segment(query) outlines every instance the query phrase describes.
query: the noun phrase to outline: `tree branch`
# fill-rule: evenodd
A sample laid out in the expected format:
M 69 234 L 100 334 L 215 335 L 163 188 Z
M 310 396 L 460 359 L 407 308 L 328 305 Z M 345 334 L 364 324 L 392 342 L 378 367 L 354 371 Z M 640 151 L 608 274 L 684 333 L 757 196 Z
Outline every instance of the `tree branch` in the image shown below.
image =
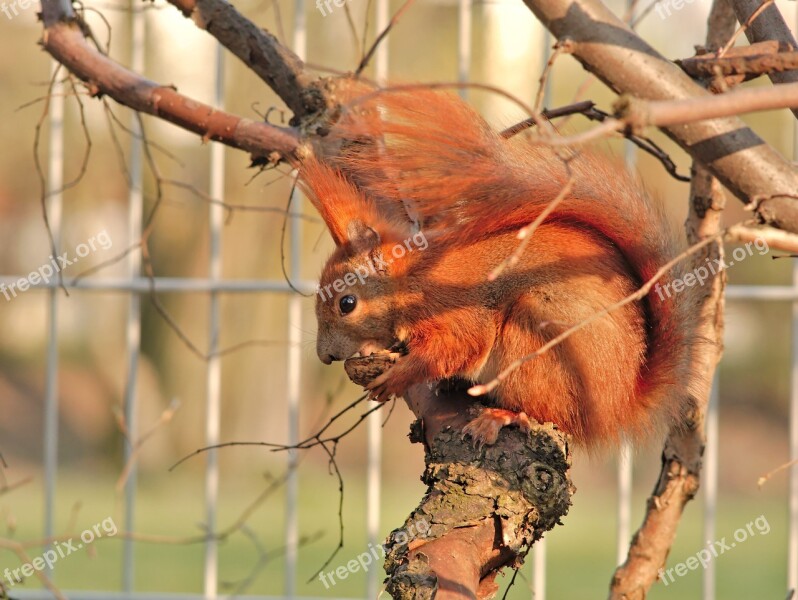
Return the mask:
M 748 79 L 764 74 L 787 71 L 798 68 L 798 52 L 786 46 L 781 49 L 778 44 L 764 43 L 760 43 L 742 48 L 746 52 L 734 52 L 734 48 L 719 59 L 715 52 L 675 61 L 689 76 L 697 78 L 713 78 L 717 76 L 746 75 Z
M 711 96 L 705 96 L 676 100 L 642 101 L 632 97 L 622 97 L 616 105 L 620 118 L 634 129 L 648 125 L 666 127 L 717 118 L 782 108 L 798 108 L 798 83 L 788 83 L 770 87 L 748 88 Z
M 283 45 L 269 32 L 257 26 L 244 16 L 231 4 L 224 0 L 168 0 L 201 29 L 206 30 L 256 74 L 282 99 L 294 114 L 291 125 L 297 126 L 304 117 L 324 112 L 329 106 L 329 95 L 324 90 L 325 81 L 307 73 L 303 61 L 292 51 Z
M 279 127 L 229 114 L 189 98 L 177 92 L 173 87 L 160 85 L 130 71 L 101 53 L 89 44 L 76 17 L 72 15 L 62 16 L 59 4 L 54 0 L 43 0 L 45 29 L 41 44 L 54 58 L 87 84 L 92 95 L 108 95 L 119 103 L 141 112 L 156 116 L 197 134 L 205 140 L 213 140 L 251 153 L 255 161 L 275 164 L 282 160 L 296 164 L 307 151 L 301 143 L 297 129 Z
M 526 4 L 559 40 L 569 39 L 574 57 L 616 92 L 650 100 L 684 100 L 696 97 L 706 97 L 710 94 L 640 38 L 598 0 L 525 0 Z M 746 203 L 757 197 L 764 196 L 780 200 L 776 212 L 796 202 L 784 197 L 798 188 L 798 172 L 779 154 L 736 117 L 726 117 L 683 125 L 663 127 L 665 132 L 695 159 L 705 165 L 729 190 Z M 792 231 L 798 231 L 798 209 L 792 207 L 789 215 L 757 213 L 762 221 Z

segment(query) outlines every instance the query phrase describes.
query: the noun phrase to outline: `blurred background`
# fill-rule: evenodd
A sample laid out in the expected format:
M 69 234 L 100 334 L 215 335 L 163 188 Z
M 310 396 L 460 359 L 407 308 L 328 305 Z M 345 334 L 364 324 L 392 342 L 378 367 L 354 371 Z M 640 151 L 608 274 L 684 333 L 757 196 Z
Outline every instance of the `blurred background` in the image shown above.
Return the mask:
M 50 329 L 51 291 L 32 288 L 0 303 L 0 571 L 22 565 L 10 541 L 36 541 L 51 533 L 73 535 L 111 518 L 120 530 L 59 561 L 50 574 L 60 590 L 97 590 L 102 598 L 124 589 L 161 596 L 178 593 L 357 598 L 372 594 L 362 571 L 328 588 L 313 576 L 338 545 L 339 483 L 322 448 L 300 452 L 295 480 L 285 486 L 289 455 L 258 446 L 230 447 L 219 451 L 215 531 L 235 528 L 211 553 L 197 541 L 208 525 L 206 455 L 194 457 L 170 472 L 171 465 L 207 443 L 208 398 L 219 393 L 219 440 L 289 443 L 294 422 L 301 440 L 361 394 L 337 365 L 326 367 L 315 357 L 313 299 L 287 290 L 282 263 L 295 281 L 313 283 L 333 245 L 321 224 L 302 200 L 291 210 L 309 218 L 291 220 L 283 240 L 284 211 L 292 188 L 287 170 L 258 173 L 244 153 L 223 149 L 223 177 L 210 188 L 211 150 L 196 137 L 146 116 L 143 121 L 162 177 L 184 182 L 231 204 L 275 208 L 275 212 L 231 211 L 217 227 L 221 252 L 215 251 L 213 213 L 207 198 L 174 186 L 166 187 L 148 239 L 151 262 L 156 277 L 206 280 L 213 257 L 220 256 L 220 278 L 230 282 L 274 282 L 275 292 L 253 291 L 210 294 L 205 290 L 159 293 L 157 297 L 187 339 L 202 351 L 232 348 L 210 364 L 194 353 L 154 307 L 144 284 L 137 308 L 130 292 L 100 283 L 125 280 L 141 251 L 113 262 L 138 240 L 128 218 L 131 137 L 122 126 L 136 128 L 129 110 L 82 96 L 83 109 L 65 84 L 64 181 L 79 180 L 64 193 L 58 253 L 70 252 L 104 233 L 113 244 L 93 250 L 63 272 L 66 279 L 111 261 L 88 278 L 104 289 L 57 292 L 53 338 Z M 787 582 L 787 471 L 781 471 L 759 490 L 756 479 L 789 460 L 788 435 L 793 305 L 786 301 L 728 301 L 725 356 L 720 370 L 716 536 L 718 540 L 763 515 L 770 526 L 715 560 L 718 599 L 785 598 Z M 38 46 L 37 4 L 0 13 L 0 128 L 0 276 L 8 283 L 50 262 L 51 249 L 43 219 L 34 145 L 39 127 L 38 157 L 47 171 L 51 128 L 44 114 L 52 61 Z M 476 1 L 470 8 L 472 34 L 458 60 L 458 4 L 453 0 L 420 0 L 406 12 L 387 40 L 388 73 L 394 81 L 471 81 L 496 85 L 532 103 L 550 41 L 521 0 Z M 344 545 L 325 571 L 344 564 L 403 522 L 422 494 L 423 449 L 407 441 L 410 412 L 400 403 L 382 428 L 382 459 L 367 451 L 369 426 L 373 451 L 379 425 L 362 424 L 336 446 L 336 458 L 345 486 L 343 502 Z M 564 525 L 547 534 L 546 591 L 549 598 L 602 598 L 616 563 L 618 496 L 617 456 L 575 457 L 573 477 L 578 489 Z M 86 17 L 115 60 L 131 66 L 131 22 L 137 14 L 144 22 L 144 75 L 215 106 L 216 43 L 162 0 L 144 3 L 86 0 Z M 311 3 L 304 8 L 308 62 L 319 68 L 348 72 L 358 65 L 362 45 L 377 36 L 373 6 L 366 0 L 349 0 L 324 17 Z M 636 27 L 642 36 L 669 59 L 688 57 L 703 40 L 710 0 L 695 0 L 678 10 L 650 12 Z M 280 101 L 233 56 L 224 59 L 223 102 L 228 112 L 256 119 Z M 614 97 L 567 55 L 555 62 L 547 108 L 589 98 L 608 111 Z M 791 285 L 793 262 L 773 251 L 746 257 L 727 272 L 731 285 Z M 637 154 L 633 166 L 680 226 L 685 217 L 688 184 L 674 180 L 650 155 Z M 241 0 L 235 7 L 291 46 L 297 21 L 293 2 Z M 632 530 L 637 526 L 659 470 L 659 439 L 633 455 Z M 785 156 L 793 156 L 795 124 L 787 110 L 745 117 L 749 125 Z M 684 561 L 704 547 L 702 493 L 687 509 L 669 565 Z M 508 126 L 525 117 L 512 102 L 475 88 L 467 96 L 496 127 Z M 137 436 L 148 435 L 136 455 L 135 478 L 126 479 L 125 392 L 134 398 Z M 701 598 L 703 570 L 699 569 L 653 591 L 650 598 Z M 156 199 L 156 179 L 144 163 L 143 214 L 149 214 Z M 508 597 L 530 597 L 533 560 L 529 560 Z M 11 588 L 11 597 L 48 597 L 35 577 Z M 651 134 L 687 175 L 690 159 L 664 136 Z M 740 202 L 729 195 L 726 224 L 746 218 Z M 380 485 L 367 511 L 369 456 Z M 351 426 L 367 408 L 363 404 L 343 417 L 335 432 Z M 795 2 L 776 2 L 790 24 L 797 22 Z M 126 522 L 145 539 L 125 548 Z M 564 128 L 576 132 L 590 126 L 576 115 Z M 139 325 L 130 312 L 140 313 L 140 353 L 130 353 Z M 606 142 L 601 149 L 623 157 L 624 144 Z M 45 407 L 48 393 L 58 410 L 48 426 Z M 47 451 L 58 471 L 45 473 Z M 209 561 L 218 566 L 218 578 L 207 575 Z M 288 411 L 291 397 L 298 399 L 298 413 Z M 611 6 L 620 16 L 627 6 L 616 1 Z M 28 555 L 39 556 L 45 548 L 31 547 Z M 367 512 L 376 530 L 367 535 Z

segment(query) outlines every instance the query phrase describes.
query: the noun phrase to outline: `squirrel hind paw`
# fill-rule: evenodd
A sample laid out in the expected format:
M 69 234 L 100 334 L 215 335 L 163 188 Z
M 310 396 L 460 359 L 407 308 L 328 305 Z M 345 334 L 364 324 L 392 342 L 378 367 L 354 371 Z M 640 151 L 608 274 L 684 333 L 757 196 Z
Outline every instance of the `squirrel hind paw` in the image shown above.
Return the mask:
M 490 446 L 495 443 L 502 428 L 509 426 L 516 426 L 526 433 L 530 433 L 533 421 L 523 412 L 515 412 L 504 409 L 484 407 L 480 411 L 478 415 L 463 428 L 463 439 L 467 435 L 471 437 L 476 447 L 480 448 L 486 445 Z

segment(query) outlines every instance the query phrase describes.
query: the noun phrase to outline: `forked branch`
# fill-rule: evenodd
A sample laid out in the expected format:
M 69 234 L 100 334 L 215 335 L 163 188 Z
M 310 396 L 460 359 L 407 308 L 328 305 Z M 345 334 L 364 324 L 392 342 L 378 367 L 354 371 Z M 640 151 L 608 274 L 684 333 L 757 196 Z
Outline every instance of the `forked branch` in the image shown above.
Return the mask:
M 275 164 L 281 161 L 297 163 L 305 151 L 300 141 L 297 129 L 276 126 L 233 115 L 196 101 L 177 92 L 174 87 L 157 84 L 125 68 L 100 52 L 88 42 L 78 17 L 70 10 L 64 15 L 62 4 L 54 0 L 42 0 L 45 30 L 41 43 L 47 52 L 85 83 L 93 95 L 108 95 L 116 101 L 137 111 L 159 117 L 201 136 L 203 140 L 212 140 L 249 152 L 256 161 Z
M 615 91 L 642 99 L 675 101 L 709 97 L 709 93 L 674 64 L 662 56 L 609 10 L 600 0 L 524 0 L 527 5 L 558 40 L 568 39 L 573 56 Z M 736 117 L 727 116 L 675 126 L 664 126 L 662 130 L 695 159 L 699 161 L 732 192 L 746 204 L 758 196 L 770 197 L 776 218 L 771 220 L 759 209 L 757 213 L 762 221 L 790 231 L 798 231 L 798 216 L 794 201 L 784 197 L 798 189 L 798 172 L 789 162 Z M 763 13 L 762 18 L 769 14 L 769 9 Z

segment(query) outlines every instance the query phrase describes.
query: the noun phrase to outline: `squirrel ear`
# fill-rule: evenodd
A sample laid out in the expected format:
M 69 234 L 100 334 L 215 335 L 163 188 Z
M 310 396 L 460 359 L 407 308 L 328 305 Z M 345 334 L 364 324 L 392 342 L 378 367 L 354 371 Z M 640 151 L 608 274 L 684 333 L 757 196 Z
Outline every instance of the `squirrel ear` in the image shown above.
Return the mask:
M 380 243 L 381 239 L 379 233 L 362 221 L 357 219 L 352 219 L 347 226 L 347 238 L 352 248 L 356 252 L 360 252 L 377 247 Z

